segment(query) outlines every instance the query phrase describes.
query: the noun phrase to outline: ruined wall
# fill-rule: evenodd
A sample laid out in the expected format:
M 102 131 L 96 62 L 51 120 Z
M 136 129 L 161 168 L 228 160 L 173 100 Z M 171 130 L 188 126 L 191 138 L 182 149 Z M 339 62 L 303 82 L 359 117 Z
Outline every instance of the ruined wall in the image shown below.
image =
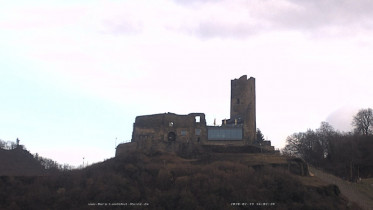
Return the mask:
M 133 130 L 132 138 L 131 142 L 137 142 L 137 146 L 140 148 L 152 148 L 159 147 L 160 150 L 175 151 L 178 149 L 178 144 L 183 143 L 203 143 L 207 138 L 207 133 L 205 115 L 202 113 L 193 113 L 186 115 L 177 115 L 173 113 L 165 113 L 163 114 L 159 114 L 136 117 Z M 162 142 L 165 144 L 158 144 Z M 162 147 L 168 147 L 166 148 L 160 148 Z
M 231 80 L 231 109 L 230 116 L 231 120 L 238 119 L 243 120 L 244 126 L 243 125 L 244 131 L 244 139 L 246 144 L 251 144 L 255 141 L 256 137 L 256 107 L 255 84 L 255 78 L 251 77 L 248 80 L 246 74 L 238 79 Z

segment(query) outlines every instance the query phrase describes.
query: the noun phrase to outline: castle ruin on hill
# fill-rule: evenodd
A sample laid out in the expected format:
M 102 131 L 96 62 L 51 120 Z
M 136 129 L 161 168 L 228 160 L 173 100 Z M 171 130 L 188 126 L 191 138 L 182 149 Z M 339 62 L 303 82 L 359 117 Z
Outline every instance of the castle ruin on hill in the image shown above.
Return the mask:
M 130 144 L 138 149 L 155 149 L 165 151 L 171 151 L 176 152 L 180 149 L 180 145 L 186 145 L 190 148 L 191 145 L 213 146 L 257 147 L 261 150 L 266 149 L 267 151 L 275 149 L 271 145 L 270 141 L 257 142 L 256 137 L 256 107 L 255 84 L 255 78 L 251 77 L 248 79 L 245 74 L 238 79 L 231 80 L 230 119 L 224 119 L 221 126 L 207 126 L 204 113 L 192 113 L 185 115 L 179 115 L 172 113 L 167 113 L 139 116 L 136 117 L 133 127 L 132 139 Z M 125 151 L 125 143 L 117 146 L 117 155 Z

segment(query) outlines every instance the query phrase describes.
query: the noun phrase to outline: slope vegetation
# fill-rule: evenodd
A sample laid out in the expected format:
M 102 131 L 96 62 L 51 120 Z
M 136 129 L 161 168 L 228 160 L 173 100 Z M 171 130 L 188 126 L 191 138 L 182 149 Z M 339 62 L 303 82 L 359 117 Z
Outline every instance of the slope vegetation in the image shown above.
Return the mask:
M 337 186 L 324 184 L 310 185 L 301 180 L 307 176 L 300 176 L 298 172 L 291 173 L 291 164 L 283 157 L 273 155 L 233 154 L 208 154 L 202 158 L 194 159 L 187 159 L 171 154 L 158 152 L 152 155 L 133 151 L 121 156 L 91 166 L 81 170 L 66 171 L 54 176 L 34 177 L 19 177 L 1 176 L 0 181 L 0 209 L 88 209 L 104 207 L 112 209 L 138 209 L 142 208 L 153 209 L 360 209 L 356 206 L 349 206 L 347 201 L 341 197 Z
M 46 171 L 39 161 L 38 161 L 26 150 L 22 149 L 22 147 L 18 147 L 12 150 L 0 149 L 0 177 L 5 175 L 10 176 L 32 176 L 45 175 Z

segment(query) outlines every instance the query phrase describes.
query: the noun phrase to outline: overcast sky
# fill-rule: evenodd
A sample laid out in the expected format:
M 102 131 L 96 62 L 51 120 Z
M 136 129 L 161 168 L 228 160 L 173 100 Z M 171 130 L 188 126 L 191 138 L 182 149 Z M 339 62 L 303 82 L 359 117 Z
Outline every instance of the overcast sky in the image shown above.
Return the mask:
M 78 165 L 82 163 L 84 157 L 90 163 L 113 157 L 115 153 L 115 144 L 130 140 L 135 116 L 168 112 L 183 114 L 194 112 L 205 112 L 209 124 L 229 117 L 230 103 L 230 81 L 243 75 L 256 77 L 257 111 L 257 125 L 276 148 L 283 148 L 287 136 L 295 132 L 318 128 L 322 121 L 329 121 L 337 130 L 350 131 L 351 117 L 360 108 L 373 107 L 372 89 L 373 39 L 373 0 L 227 0 L 215 1 L 211 0 L 103 1 L 52 0 L 20 1 L 0 1 L 0 140 L 15 141 L 17 136 L 31 153 L 36 153 L 63 163 Z

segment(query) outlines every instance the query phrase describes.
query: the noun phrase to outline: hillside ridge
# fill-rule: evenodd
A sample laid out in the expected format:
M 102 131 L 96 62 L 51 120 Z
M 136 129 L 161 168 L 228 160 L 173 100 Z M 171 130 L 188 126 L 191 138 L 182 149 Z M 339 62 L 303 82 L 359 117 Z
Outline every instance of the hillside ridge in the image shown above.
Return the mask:
M 46 171 L 44 167 L 40 164 L 40 162 L 36 160 L 32 154 L 28 151 L 19 146 L 13 149 L 8 150 L 0 148 L 0 176 L 36 176 L 45 175 Z

